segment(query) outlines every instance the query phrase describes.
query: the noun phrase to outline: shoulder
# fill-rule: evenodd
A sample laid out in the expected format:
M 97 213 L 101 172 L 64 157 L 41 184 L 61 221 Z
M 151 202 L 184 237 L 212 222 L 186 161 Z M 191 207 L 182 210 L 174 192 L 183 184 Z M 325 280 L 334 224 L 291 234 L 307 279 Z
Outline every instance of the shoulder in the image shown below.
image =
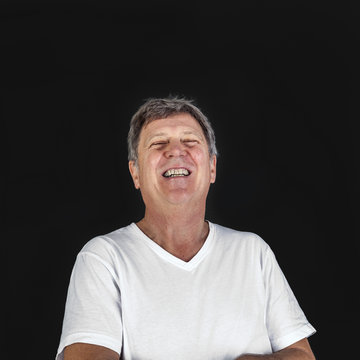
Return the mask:
M 262 267 L 271 251 L 269 245 L 257 234 L 252 232 L 236 230 L 216 224 L 212 224 L 214 233 L 214 245 L 218 254 L 230 261 L 232 260 L 237 263 L 240 262 L 244 264 L 258 266 Z
M 125 249 L 130 246 L 134 239 L 133 228 L 134 224 L 130 224 L 130 225 L 123 227 L 106 234 L 96 236 L 87 242 L 80 251 L 78 256 L 88 256 L 98 258 L 104 261 L 108 262 L 112 262 L 113 259 L 118 257 L 121 252 Z
M 223 226 L 216 224 L 212 224 L 214 231 L 215 236 L 219 241 L 225 245 L 240 246 L 251 247 L 255 247 L 261 249 L 266 249 L 270 247 L 268 245 L 259 235 L 252 232 L 236 230 L 228 227 Z

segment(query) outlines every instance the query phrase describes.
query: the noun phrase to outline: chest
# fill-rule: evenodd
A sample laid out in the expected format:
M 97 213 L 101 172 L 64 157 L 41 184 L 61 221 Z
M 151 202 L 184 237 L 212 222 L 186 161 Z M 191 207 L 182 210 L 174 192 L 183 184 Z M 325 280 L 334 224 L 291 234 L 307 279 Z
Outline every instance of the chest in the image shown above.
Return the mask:
M 124 332 L 124 350 L 125 358 L 188 359 L 224 359 L 228 356 L 233 358 L 244 352 L 250 352 L 254 343 L 261 343 L 260 347 L 269 346 L 264 319 L 265 303 L 265 296 L 259 269 L 245 267 L 241 264 L 220 264 L 205 261 L 199 267 L 190 272 L 178 268 L 172 265 L 160 262 L 143 268 L 139 263 L 136 267 L 127 269 L 126 279 L 121 286 L 122 313 Z

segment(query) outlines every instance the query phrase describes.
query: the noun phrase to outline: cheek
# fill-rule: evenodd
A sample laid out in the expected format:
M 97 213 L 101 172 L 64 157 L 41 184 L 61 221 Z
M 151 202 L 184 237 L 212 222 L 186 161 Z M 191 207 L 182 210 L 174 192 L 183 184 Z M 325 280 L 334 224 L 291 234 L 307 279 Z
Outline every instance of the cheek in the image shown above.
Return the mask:
M 141 182 L 145 182 L 154 177 L 156 177 L 157 172 L 159 167 L 159 161 L 160 157 L 153 154 L 153 155 L 148 156 L 144 157 L 142 162 L 143 166 L 141 166 L 140 173 L 140 178 Z M 146 164 L 145 166 L 143 165 Z
M 208 153 L 200 149 L 196 149 L 192 154 L 192 157 L 194 161 L 195 161 L 197 165 L 205 164 L 209 164 L 210 160 Z
M 147 158 L 148 170 L 151 172 L 156 172 L 158 169 L 161 163 L 161 160 L 162 158 L 160 154 L 154 152 Z
M 201 161 L 206 157 L 206 154 L 203 149 L 202 149 L 198 147 L 194 147 L 191 152 L 191 154 L 194 160 Z

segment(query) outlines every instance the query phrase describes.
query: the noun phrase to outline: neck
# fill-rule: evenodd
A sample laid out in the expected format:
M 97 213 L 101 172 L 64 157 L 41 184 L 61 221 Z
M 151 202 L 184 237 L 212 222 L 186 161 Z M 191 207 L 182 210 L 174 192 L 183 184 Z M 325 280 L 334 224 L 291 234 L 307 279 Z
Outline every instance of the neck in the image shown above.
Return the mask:
M 209 227 L 207 223 L 204 219 L 205 215 L 205 205 L 202 209 L 192 209 L 192 211 L 176 208 L 171 211 L 162 212 L 158 211 L 150 211 L 146 209 L 144 218 L 137 223 L 138 227 L 151 239 L 171 254 L 185 261 L 191 260 L 201 248 L 205 241 L 209 231 Z

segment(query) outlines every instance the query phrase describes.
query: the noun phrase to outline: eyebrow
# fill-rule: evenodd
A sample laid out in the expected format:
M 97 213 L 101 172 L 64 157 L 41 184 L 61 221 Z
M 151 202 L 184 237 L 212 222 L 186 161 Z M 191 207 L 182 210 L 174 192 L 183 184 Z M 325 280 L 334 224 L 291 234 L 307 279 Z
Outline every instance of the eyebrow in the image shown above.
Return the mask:
M 183 134 L 186 135 L 194 135 L 200 138 L 204 137 L 202 135 L 202 134 L 197 131 L 193 131 L 187 130 L 189 131 L 184 131 Z
M 147 139 L 146 139 L 145 143 L 146 145 L 150 143 L 154 138 L 163 136 L 167 136 L 167 133 L 163 132 L 160 132 L 153 135 Z M 185 130 L 185 131 L 181 133 L 184 135 L 194 135 L 199 138 L 202 139 L 203 139 L 203 136 L 197 131 Z
M 159 132 L 161 133 L 157 133 L 153 135 L 147 139 L 146 138 L 145 144 L 149 144 L 147 143 L 151 142 L 151 140 L 157 137 L 164 136 L 167 134 L 163 132 Z

